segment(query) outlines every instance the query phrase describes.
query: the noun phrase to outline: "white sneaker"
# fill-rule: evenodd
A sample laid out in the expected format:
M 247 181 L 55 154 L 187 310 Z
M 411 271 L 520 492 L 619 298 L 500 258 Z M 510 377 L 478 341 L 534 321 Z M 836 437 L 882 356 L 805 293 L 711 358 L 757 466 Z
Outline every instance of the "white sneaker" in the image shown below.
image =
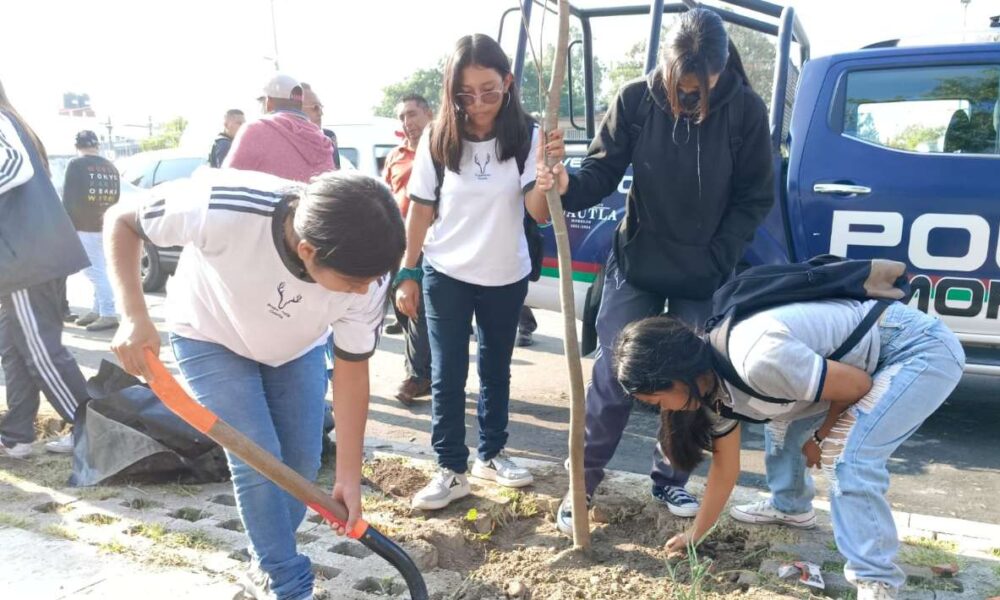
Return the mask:
M 508 457 L 505 452 L 500 452 L 490 460 L 484 462 L 477 458 L 472 469 L 472 475 L 478 478 L 494 481 L 503 486 L 517 488 L 527 486 L 533 482 L 533 475 L 525 468 L 519 466 Z
M 886 583 L 878 581 L 865 580 L 858 582 L 857 600 L 896 600 L 896 590 Z
M 21 459 L 29 457 L 33 452 L 33 448 L 31 444 L 23 443 L 17 443 L 13 446 L 9 447 L 4 443 L 0 441 L 0 454 L 8 457 Z
M 74 450 L 74 446 L 72 433 L 69 433 L 45 444 L 45 449 L 49 452 L 60 454 L 71 454 Z
M 799 514 L 790 514 L 779 511 L 772 506 L 769 500 L 765 500 L 752 504 L 733 506 L 729 513 L 733 519 L 746 523 L 762 524 L 773 523 L 783 524 L 793 527 L 805 529 L 813 528 L 816 524 L 816 518 L 815 511 L 811 509 L 807 512 Z
M 238 584 L 243 587 L 243 592 L 245 597 L 256 600 L 277 600 L 277 596 L 271 589 L 271 580 L 269 575 L 265 572 L 256 564 L 252 564 L 250 568 L 242 574 L 239 579 Z
M 571 500 L 572 493 L 570 490 L 564 497 L 558 509 L 556 516 L 556 525 L 558 530 L 562 533 L 569 536 L 573 536 L 572 498 Z M 592 496 L 586 496 L 586 501 L 588 509 L 592 506 Z
M 466 475 L 457 473 L 449 469 L 441 467 L 432 479 L 429 484 L 415 494 L 411 502 L 411 506 L 416 509 L 429 510 L 436 510 L 446 507 L 452 502 L 469 495 L 471 491 Z

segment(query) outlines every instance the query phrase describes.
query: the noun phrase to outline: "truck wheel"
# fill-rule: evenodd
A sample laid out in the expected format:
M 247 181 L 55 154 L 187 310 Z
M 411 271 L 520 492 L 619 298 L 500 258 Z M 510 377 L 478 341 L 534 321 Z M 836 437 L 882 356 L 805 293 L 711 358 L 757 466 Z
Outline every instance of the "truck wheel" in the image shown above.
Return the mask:
M 144 242 L 141 249 L 140 262 L 140 272 L 143 292 L 148 293 L 162 291 L 168 275 L 162 265 L 157 248 Z

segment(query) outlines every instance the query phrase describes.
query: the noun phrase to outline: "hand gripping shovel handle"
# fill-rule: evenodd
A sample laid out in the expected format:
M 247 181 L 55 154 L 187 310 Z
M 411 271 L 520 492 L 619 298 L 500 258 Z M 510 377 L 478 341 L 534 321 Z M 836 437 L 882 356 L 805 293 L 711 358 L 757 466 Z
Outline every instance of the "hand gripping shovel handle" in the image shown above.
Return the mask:
M 345 505 L 303 477 L 228 424 L 207 408 L 195 402 L 178 383 L 152 351 L 146 349 L 146 360 L 153 377 L 148 383 L 153 391 L 168 408 L 186 422 L 224 447 L 277 485 L 321 515 L 327 521 L 343 527 L 349 515 Z M 348 533 L 349 537 L 356 539 L 394 566 L 404 578 L 408 586 L 412 600 L 427 600 L 428 594 L 424 580 L 410 557 L 397 545 L 363 520 L 359 521 Z

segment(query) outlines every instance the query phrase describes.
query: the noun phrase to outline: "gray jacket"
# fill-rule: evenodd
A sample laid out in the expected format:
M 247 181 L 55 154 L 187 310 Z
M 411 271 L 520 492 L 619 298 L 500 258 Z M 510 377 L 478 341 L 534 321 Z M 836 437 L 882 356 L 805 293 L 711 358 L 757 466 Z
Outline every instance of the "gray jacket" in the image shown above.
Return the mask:
M 52 184 L 42 161 L 29 137 L 16 119 L 5 111 L 0 111 L 0 296 L 6 296 L 15 291 L 67 276 L 89 266 L 89 262 L 76 232 Z

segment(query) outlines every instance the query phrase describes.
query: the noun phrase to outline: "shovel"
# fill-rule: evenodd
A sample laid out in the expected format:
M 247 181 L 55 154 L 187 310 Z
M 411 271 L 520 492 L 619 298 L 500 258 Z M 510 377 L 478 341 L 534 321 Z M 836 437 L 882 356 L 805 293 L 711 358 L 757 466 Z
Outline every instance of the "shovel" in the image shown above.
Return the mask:
M 212 439 L 297 499 L 318 513 L 327 521 L 339 526 L 345 526 L 349 514 L 346 506 L 264 450 L 205 407 L 195 402 L 178 383 L 152 351 L 146 349 L 147 362 L 154 379 L 148 382 L 152 390 L 167 407 L 194 428 Z M 412 600 L 428 600 L 426 585 L 416 565 L 405 551 L 362 519 L 347 533 L 394 566 L 405 580 Z

